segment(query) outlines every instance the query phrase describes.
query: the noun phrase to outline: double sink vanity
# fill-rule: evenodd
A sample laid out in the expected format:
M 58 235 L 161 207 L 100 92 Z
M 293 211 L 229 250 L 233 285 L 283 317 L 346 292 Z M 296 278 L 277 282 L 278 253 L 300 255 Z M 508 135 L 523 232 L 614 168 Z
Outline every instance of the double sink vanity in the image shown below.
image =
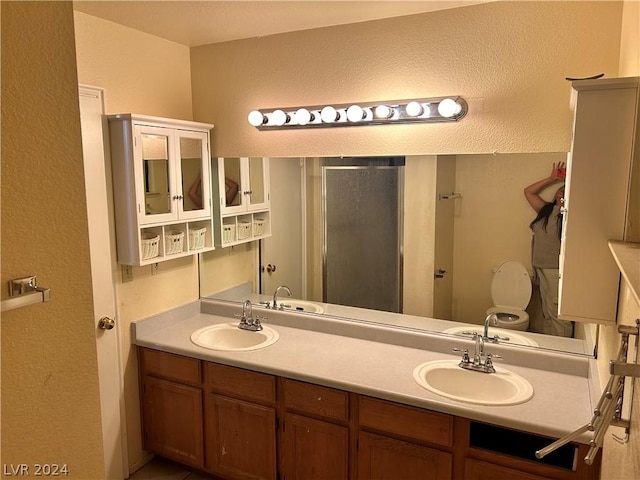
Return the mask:
M 589 357 L 486 341 L 481 365 L 493 363 L 493 374 L 459 366 L 467 355 L 473 361 L 479 343 L 477 338 L 431 333 L 408 327 L 393 327 L 370 322 L 302 312 L 323 310 L 323 305 L 300 301 L 301 310 L 278 311 L 254 302 L 250 324 L 258 317 L 262 328 L 256 331 L 237 327 L 246 314 L 241 303 L 204 299 L 133 324 L 140 369 L 144 446 L 150 451 L 221 478 L 309 479 L 378 478 L 489 479 L 493 480 L 598 479 L 600 456 L 588 467 L 583 460 L 588 448 L 589 436 L 585 435 L 538 461 L 535 452 L 580 426 L 590 417 L 600 392 L 594 385 L 595 361 Z

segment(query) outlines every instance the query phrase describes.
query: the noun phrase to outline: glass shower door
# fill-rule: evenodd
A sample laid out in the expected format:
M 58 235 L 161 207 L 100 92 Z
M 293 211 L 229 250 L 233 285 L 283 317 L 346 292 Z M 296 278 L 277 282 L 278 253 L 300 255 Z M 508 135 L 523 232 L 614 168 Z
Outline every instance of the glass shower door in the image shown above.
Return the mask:
M 326 167 L 322 169 L 324 230 L 323 267 L 323 300 L 329 303 L 396 312 L 402 311 L 402 167 Z

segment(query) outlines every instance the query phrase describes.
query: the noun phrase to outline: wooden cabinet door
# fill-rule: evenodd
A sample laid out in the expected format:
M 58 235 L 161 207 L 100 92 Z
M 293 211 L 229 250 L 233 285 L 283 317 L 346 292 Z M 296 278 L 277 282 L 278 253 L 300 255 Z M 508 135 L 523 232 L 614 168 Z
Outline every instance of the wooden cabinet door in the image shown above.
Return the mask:
M 358 438 L 358 478 L 362 480 L 401 480 L 450 480 L 452 476 L 452 455 L 448 453 L 439 451 L 431 448 L 361 431 Z
M 518 471 L 514 469 L 472 459 L 467 459 L 465 465 L 465 471 L 464 480 L 544 480 L 548 477 L 544 477 Z
M 276 478 L 276 428 L 275 409 L 215 394 L 209 394 L 207 398 L 205 431 L 207 448 L 206 468 L 215 473 L 238 479 L 264 479 L 271 480 Z
M 342 426 L 293 414 L 286 413 L 284 424 L 284 446 L 283 459 L 284 477 L 288 480 L 339 480 L 348 478 L 349 452 L 349 435 L 347 427 Z
M 143 399 L 144 447 L 162 456 L 173 459 L 182 463 L 200 468 L 204 468 L 203 412 L 202 391 L 201 389 L 151 377 L 146 377 L 143 382 Z

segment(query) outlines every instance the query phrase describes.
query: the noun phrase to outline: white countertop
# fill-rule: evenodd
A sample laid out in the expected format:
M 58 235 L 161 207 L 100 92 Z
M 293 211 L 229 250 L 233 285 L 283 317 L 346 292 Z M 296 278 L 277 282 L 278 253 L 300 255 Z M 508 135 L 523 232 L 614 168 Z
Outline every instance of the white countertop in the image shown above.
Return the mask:
M 132 324 L 134 344 L 163 351 L 281 376 L 398 402 L 502 426 L 557 438 L 578 429 L 590 420 L 595 405 L 593 387 L 589 379 L 590 358 L 504 345 L 487 345 L 487 351 L 501 354 L 504 358 L 499 365 L 527 379 L 534 386 L 534 396 L 529 402 L 512 406 L 482 406 L 459 402 L 434 394 L 419 386 L 412 378 L 414 368 L 427 361 L 460 358 L 450 352 L 453 346 L 473 349 L 472 342 L 459 338 L 416 331 L 287 312 L 270 312 L 265 322 L 279 333 L 279 340 L 269 347 L 247 352 L 229 352 L 210 350 L 196 345 L 190 341 L 191 332 L 208 325 L 239 321 L 232 316 L 238 309 L 220 302 L 203 301 L 193 303 Z M 587 443 L 591 435 L 585 435 L 576 440 Z

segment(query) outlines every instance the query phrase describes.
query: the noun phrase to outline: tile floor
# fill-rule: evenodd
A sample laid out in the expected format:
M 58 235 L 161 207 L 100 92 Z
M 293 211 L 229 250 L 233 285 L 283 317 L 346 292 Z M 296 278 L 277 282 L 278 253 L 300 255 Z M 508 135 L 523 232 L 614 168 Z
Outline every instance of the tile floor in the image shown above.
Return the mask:
M 129 477 L 129 480 L 201 480 L 210 479 L 216 477 L 210 477 L 200 472 L 192 471 L 184 467 L 169 461 L 156 457 Z

